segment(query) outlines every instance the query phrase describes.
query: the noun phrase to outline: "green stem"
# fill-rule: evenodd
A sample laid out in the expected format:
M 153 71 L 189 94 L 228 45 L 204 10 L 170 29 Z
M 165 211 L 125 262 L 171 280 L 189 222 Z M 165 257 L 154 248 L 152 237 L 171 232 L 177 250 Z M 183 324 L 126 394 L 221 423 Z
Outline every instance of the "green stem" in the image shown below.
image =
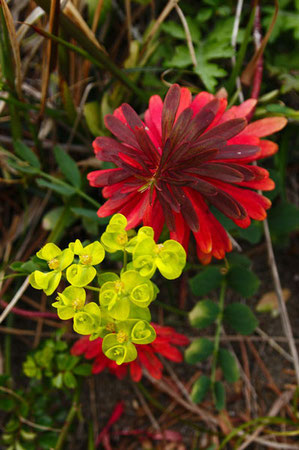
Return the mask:
M 216 371 L 218 359 L 219 348 L 221 331 L 222 325 L 224 306 L 225 295 L 226 289 L 226 281 L 223 281 L 221 287 L 219 298 L 219 313 L 217 319 L 216 326 L 217 324 L 216 331 L 214 345 L 213 358 L 212 362 L 211 377 L 212 386 L 213 386 L 216 380 Z
M 100 292 L 100 288 L 98 288 L 90 286 L 84 286 L 85 289 L 89 289 L 90 290 Z
M 55 446 L 54 450 L 61 450 L 65 448 L 64 443 L 69 431 L 69 429 L 78 411 L 79 403 L 78 404 L 79 400 L 80 393 L 78 388 L 76 388 L 73 398 L 72 404 L 67 416 L 66 420 L 62 428 Z
M 123 266 L 123 270 L 125 271 L 127 270 L 127 266 L 128 256 L 127 252 L 124 248 Z

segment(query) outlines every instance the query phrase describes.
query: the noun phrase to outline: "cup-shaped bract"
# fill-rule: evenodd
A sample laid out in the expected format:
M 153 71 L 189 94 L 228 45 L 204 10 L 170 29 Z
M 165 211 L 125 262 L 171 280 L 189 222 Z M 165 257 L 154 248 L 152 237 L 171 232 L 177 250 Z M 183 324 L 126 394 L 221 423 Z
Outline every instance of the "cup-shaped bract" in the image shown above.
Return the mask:
M 79 287 L 83 287 L 87 285 L 93 280 L 96 275 L 96 269 L 92 266 L 87 266 L 80 264 L 73 264 L 67 269 L 66 273 L 66 277 L 69 283 L 74 286 Z
M 121 330 L 117 333 L 109 334 L 104 337 L 102 345 L 102 349 L 104 354 L 110 359 L 116 361 L 116 364 L 121 365 L 121 364 L 131 362 L 137 358 L 137 352 L 136 348 L 133 343 L 129 341 L 127 334 Z
M 103 247 L 100 242 L 96 241 L 84 247 L 78 238 L 74 243 L 69 243 L 69 247 L 75 254 L 79 256 L 80 263 L 87 266 L 93 266 L 101 263 L 105 256 L 105 251 Z
M 76 332 L 83 335 L 90 335 L 97 332 L 101 325 L 101 311 L 98 305 L 93 302 L 89 302 L 91 303 L 86 304 L 83 309 L 78 312 L 76 312 L 74 316 L 73 327 Z
M 154 231 L 152 227 L 146 226 L 142 226 L 138 231 L 137 235 L 131 239 L 128 243 L 126 247 L 126 251 L 130 252 L 128 253 L 133 253 L 134 250 L 137 244 L 146 238 L 151 237 L 149 238 L 154 238 Z
M 155 272 L 156 268 L 158 268 L 160 272 L 165 278 L 170 279 L 178 278 L 181 274 L 186 262 L 186 253 L 181 244 L 173 240 L 168 240 L 161 244 L 156 244 L 153 238 L 149 237 L 144 239 L 137 244 L 133 252 L 133 266 L 144 276 L 151 277 Z
M 57 301 L 52 304 L 53 307 L 57 308 L 57 313 L 60 319 L 65 320 L 71 319 L 78 311 L 82 310 L 85 304 L 86 297 L 86 293 L 84 289 L 80 287 L 68 286 L 62 293 L 58 293 Z
M 29 281 L 30 285 L 34 288 L 39 290 L 43 290 L 46 295 L 52 295 L 55 290 L 58 286 L 60 282 L 62 273 L 60 272 L 62 271 L 53 271 L 45 273 L 37 270 L 30 274 Z
M 154 329 L 148 322 L 143 320 L 138 320 L 133 327 L 131 333 L 130 338 L 133 343 L 138 344 L 148 344 L 154 341 L 156 337 L 156 333 Z
M 74 253 L 68 248 L 64 250 L 59 249 L 59 247 L 53 243 L 48 243 L 40 250 L 36 254 L 39 258 L 47 261 L 48 265 L 51 270 L 57 270 L 62 271 L 72 263 L 74 257 Z

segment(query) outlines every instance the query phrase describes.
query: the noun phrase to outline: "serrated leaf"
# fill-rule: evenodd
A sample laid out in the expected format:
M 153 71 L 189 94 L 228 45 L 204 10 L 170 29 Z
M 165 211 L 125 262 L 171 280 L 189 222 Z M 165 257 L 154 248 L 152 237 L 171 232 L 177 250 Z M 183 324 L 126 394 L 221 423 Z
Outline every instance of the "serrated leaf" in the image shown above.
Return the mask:
M 80 188 L 81 184 L 81 176 L 80 172 L 76 163 L 71 156 L 60 147 L 55 145 L 54 150 L 54 155 L 57 163 L 61 171 L 69 182 L 75 187 Z
M 201 338 L 194 340 L 191 344 L 185 351 L 185 359 L 188 363 L 193 364 L 204 361 L 206 359 L 212 354 L 214 349 L 214 345 L 213 342 L 206 338 Z
M 248 335 L 252 333 L 258 325 L 258 321 L 248 306 L 240 303 L 233 303 L 229 305 L 224 309 L 224 319 L 234 330 L 243 335 Z
M 211 383 L 211 382 L 210 378 L 204 375 L 201 376 L 196 380 L 192 387 L 191 396 L 192 401 L 195 403 L 199 403 L 203 401 L 210 387 Z
M 219 308 L 217 304 L 211 300 L 208 299 L 198 302 L 189 314 L 189 320 L 191 325 L 199 329 L 205 328 L 211 324 L 215 321 L 217 317 L 219 312 Z
M 218 411 L 219 411 L 225 408 L 226 400 L 226 396 L 225 389 L 223 385 L 220 381 L 216 381 L 214 385 L 214 394 L 215 406 Z
M 232 353 L 226 349 L 220 347 L 218 359 L 219 357 L 219 364 L 222 370 L 224 377 L 227 381 L 232 383 L 237 381 L 239 379 L 240 375 L 239 368 L 236 359 Z
M 16 153 L 19 157 L 25 161 L 26 161 L 33 167 L 39 170 L 41 166 L 38 158 L 34 152 L 27 146 L 22 142 L 18 140 L 14 144 L 14 148 Z
M 207 294 L 214 289 L 220 286 L 222 278 L 223 277 L 221 273 L 219 268 L 214 266 L 210 266 L 203 269 L 203 270 L 190 280 L 190 286 L 193 294 L 198 296 L 202 296 Z
M 256 293 L 260 285 L 260 280 L 252 271 L 245 267 L 240 265 L 236 265 L 231 267 L 227 275 L 227 280 L 228 286 L 246 298 L 250 297 Z
M 192 64 L 192 60 L 189 52 L 187 47 L 185 46 L 178 46 L 175 48 L 175 52 L 173 56 L 173 57 L 166 60 L 164 65 L 167 67 L 171 67 L 184 68 Z
M 75 191 L 71 186 L 58 184 L 44 180 L 43 178 L 37 178 L 36 181 L 37 185 L 41 187 L 50 189 L 56 192 L 61 195 L 66 196 L 70 196 L 75 194 Z

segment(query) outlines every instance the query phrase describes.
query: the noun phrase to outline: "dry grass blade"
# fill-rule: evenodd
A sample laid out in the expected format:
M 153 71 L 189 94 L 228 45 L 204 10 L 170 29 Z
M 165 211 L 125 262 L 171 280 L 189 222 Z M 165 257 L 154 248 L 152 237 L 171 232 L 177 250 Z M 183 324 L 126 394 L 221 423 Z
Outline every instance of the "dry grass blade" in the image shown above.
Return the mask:
M 45 15 L 45 12 L 41 7 L 37 6 L 26 18 L 24 22 L 19 28 L 17 31 L 17 39 L 20 44 L 29 29 L 28 26 L 29 23 L 31 25 L 41 18 L 41 17 Z
M 107 55 L 107 53 L 104 47 L 100 44 L 95 36 L 94 32 L 89 28 L 87 24 L 82 17 L 80 13 L 73 3 L 69 2 L 68 2 L 64 9 L 64 14 L 78 27 L 95 46 L 101 51 Z
M 11 45 L 14 59 L 15 63 L 15 84 L 17 95 L 21 98 L 22 73 L 20 53 L 19 45 L 16 31 L 12 15 L 8 6 L 5 0 L 0 0 L 0 4 L 2 8 L 3 13 L 8 32 Z
M 0 317 L 0 324 L 1 324 L 18 301 L 26 290 L 29 285 L 29 276 L 28 276 L 23 283 L 14 296 L 10 302 L 7 306 L 2 313 Z

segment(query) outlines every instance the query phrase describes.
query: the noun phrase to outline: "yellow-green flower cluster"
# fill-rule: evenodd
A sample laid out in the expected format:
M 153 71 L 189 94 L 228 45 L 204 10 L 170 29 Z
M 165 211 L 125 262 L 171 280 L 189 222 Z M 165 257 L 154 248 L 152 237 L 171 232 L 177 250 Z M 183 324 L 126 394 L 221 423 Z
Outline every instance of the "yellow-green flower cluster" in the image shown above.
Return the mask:
M 136 344 L 147 344 L 153 342 L 156 336 L 155 331 L 150 324 L 151 317 L 149 306 L 155 299 L 159 290 L 151 279 L 157 268 L 166 279 L 173 279 L 179 277 L 186 263 L 186 255 L 182 246 L 176 241 L 168 240 L 161 244 L 156 244 L 154 240 L 154 230 L 150 227 L 141 227 L 137 233 L 126 232 L 127 220 L 122 214 L 116 214 L 111 219 L 105 231 L 101 237 L 101 242 L 97 241 L 84 246 L 78 239 L 74 242 L 70 243 L 67 249 L 62 250 L 54 244 L 48 242 L 37 254 L 38 258 L 46 260 L 50 271 L 42 272 L 37 270 L 30 275 L 30 283 L 32 287 L 43 290 L 47 295 L 51 295 L 58 286 L 63 276 L 69 284 L 62 292 L 58 292 L 54 306 L 60 319 L 65 320 L 73 319 L 73 327 L 76 332 L 83 335 L 91 335 L 90 339 L 103 337 L 103 351 L 108 358 L 115 360 L 117 364 L 133 361 L 137 356 Z M 105 272 L 100 265 L 105 257 L 105 251 L 109 253 L 120 251 L 124 252 L 124 264 L 119 274 L 112 272 Z M 92 294 L 95 298 L 91 298 L 88 294 Z

